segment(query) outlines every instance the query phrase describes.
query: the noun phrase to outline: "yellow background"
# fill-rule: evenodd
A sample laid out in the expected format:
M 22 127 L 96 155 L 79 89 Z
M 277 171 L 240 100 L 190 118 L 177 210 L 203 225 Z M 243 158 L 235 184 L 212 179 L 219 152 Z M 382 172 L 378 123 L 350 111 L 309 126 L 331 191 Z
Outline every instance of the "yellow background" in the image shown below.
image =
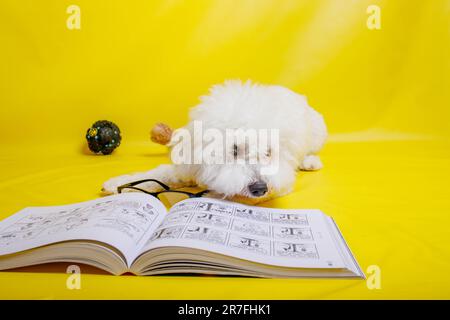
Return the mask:
M 449 199 L 450 31 L 450 1 L 280 0 L 169 0 L 131 1 L 93 0 L 51 1 L 2 0 L 0 8 L 0 219 L 26 206 L 66 204 L 98 197 L 101 182 L 114 175 L 151 168 L 168 160 L 165 149 L 150 142 L 147 134 L 154 122 L 163 121 L 175 127 L 185 124 L 188 110 L 211 85 L 227 79 L 252 79 L 257 82 L 281 84 L 308 96 L 310 103 L 325 116 L 331 135 L 322 157 L 326 168 L 318 172 L 299 174 L 294 193 L 264 204 L 268 206 L 291 208 L 320 208 L 335 219 L 364 270 L 372 264 L 381 267 L 381 290 L 369 290 L 363 280 L 296 280 L 201 277 L 113 277 L 82 267 L 82 290 L 67 290 L 64 266 L 28 268 L 22 272 L 0 272 L 0 298 L 244 298 L 248 299 L 367 298 L 450 298 L 450 203 Z M 87 128 L 99 118 L 116 121 L 123 133 L 123 145 L 111 156 L 94 156 L 86 152 L 84 136 Z M 68 30 L 66 7 L 76 3 L 81 9 L 81 30 Z M 381 7 L 381 30 L 369 30 L 366 25 L 369 14 L 365 11 L 371 3 Z

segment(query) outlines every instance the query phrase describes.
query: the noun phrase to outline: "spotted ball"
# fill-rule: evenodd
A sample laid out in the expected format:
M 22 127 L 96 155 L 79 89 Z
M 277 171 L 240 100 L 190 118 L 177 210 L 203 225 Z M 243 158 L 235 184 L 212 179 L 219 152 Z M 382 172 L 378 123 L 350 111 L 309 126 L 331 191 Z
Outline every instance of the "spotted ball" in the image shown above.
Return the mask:
M 107 155 L 112 153 L 120 144 L 121 140 L 121 135 L 119 127 L 111 121 L 101 120 L 96 122 L 87 130 L 86 137 L 89 149 L 94 153 L 99 154 Z

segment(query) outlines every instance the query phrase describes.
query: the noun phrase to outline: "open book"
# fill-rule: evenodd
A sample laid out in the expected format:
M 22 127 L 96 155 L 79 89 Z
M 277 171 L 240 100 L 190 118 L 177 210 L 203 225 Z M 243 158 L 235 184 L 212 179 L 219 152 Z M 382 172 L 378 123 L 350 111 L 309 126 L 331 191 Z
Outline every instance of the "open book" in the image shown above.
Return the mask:
M 138 275 L 147 275 L 193 273 L 263 277 L 344 277 L 365 278 L 362 272 L 333 220 L 318 210 L 291 210 L 254 207 L 221 200 L 206 198 L 195 198 L 178 202 L 168 211 L 158 199 L 142 193 L 125 193 L 76 204 L 61 206 L 26 208 L 0 222 L 0 270 L 53 262 L 68 262 L 88 264 L 118 275 L 128 272 Z

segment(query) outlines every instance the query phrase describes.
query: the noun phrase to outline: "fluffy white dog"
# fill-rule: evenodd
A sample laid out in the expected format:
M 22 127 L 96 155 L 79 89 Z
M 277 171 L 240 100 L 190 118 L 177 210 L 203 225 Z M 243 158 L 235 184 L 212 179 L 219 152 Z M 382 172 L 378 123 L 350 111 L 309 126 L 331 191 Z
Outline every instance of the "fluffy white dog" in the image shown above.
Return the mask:
M 281 86 L 255 84 L 249 81 L 243 83 L 239 81 L 227 81 L 223 84 L 213 86 L 208 95 L 201 98 L 201 103 L 190 111 L 190 122 L 184 127 L 173 132 L 166 127 L 160 125 L 153 130 L 153 139 L 172 147 L 172 162 L 174 152 L 180 142 L 180 130 L 188 131 L 193 137 L 196 133 L 195 124 L 201 123 L 203 132 L 209 129 L 213 129 L 227 137 L 226 131 L 269 130 L 277 130 L 278 138 L 265 144 L 251 142 L 247 139 L 237 139 L 231 144 L 218 139 L 206 145 L 204 137 L 195 140 L 190 145 L 193 157 L 198 156 L 200 160 L 203 152 L 222 149 L 224 158 L 237 160 L 218 163 L 191 161 L 162 165 L 150 171 L 116 177 L 104 182 L 103 191 L 107 193 L 116 193 L 118 186 L 134 181 L 146 179 L 156 179 L 174 188 L 189 186 L 198 186 L 213 191 L 210 195 L 248 203 L 255 203 L 288 193 L 292 190 L 297 170 L 317 170 L 323 167 L 318 154 L 327 138 L 327 130 L 322 116 L 309 105 L 305 97 Z M 262 174 L 262 167 L 276 163 L 276 170 L 268 174 Z M 154 191 L 155 183 L 148 183 L 140 186 Z M 162 132 L 170 135 L 166 140 L 156 137 Z M 266 161 L 257 163 L 249 161 L 249 158 Z

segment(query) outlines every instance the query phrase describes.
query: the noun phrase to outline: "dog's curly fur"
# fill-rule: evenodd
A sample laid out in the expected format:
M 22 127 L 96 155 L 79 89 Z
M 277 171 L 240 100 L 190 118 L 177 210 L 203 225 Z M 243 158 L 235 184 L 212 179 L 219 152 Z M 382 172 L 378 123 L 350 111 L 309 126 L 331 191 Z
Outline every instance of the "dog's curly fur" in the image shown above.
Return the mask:
M 223 84 L 212 86 L 210 94 L 201 98 L 201 103 L 192 109 L 190 113 L 190 122 L 183 128 L 193 131 L 193 121 L 201 121 L 204 129 L 215 128 L 224 131 L 228 129 L 279 129 L 279 166 L 276 174 L 260 176 L 258 165 L 240 164 L 171 164 L 162 165 L 150 171 L 112 178 L 104 183 L 103 190 L 107 193 L 116 193 L 118 186 L 132 181 L 151 178 L 159 180 L 175 188 L 195 185 L 207 188 L 222 197 L 243 202 L 255 203 L 290 192 L 294 183 L 297 170 L 317 170 L 323 167 L 321 161 L 317 154 L 321 149 L 327 137 L 327 130 L 323 118 L 319 113 L 309 106 L 305 97 L 281 86 L 256 84 L 249 81 L 243 83 L 239 81 L 227 81 Z M 263 181 L 269 189 L 264 195 L 255 197 L 249 190 L 249 185 L 257 181 Z M 256 152 L 267 155 L 267 150 L 257 150 Z M 194 152 L 202 152 L 201 148 L 194 147 Z M 224 150 L 227 154 L 234 150 Z

